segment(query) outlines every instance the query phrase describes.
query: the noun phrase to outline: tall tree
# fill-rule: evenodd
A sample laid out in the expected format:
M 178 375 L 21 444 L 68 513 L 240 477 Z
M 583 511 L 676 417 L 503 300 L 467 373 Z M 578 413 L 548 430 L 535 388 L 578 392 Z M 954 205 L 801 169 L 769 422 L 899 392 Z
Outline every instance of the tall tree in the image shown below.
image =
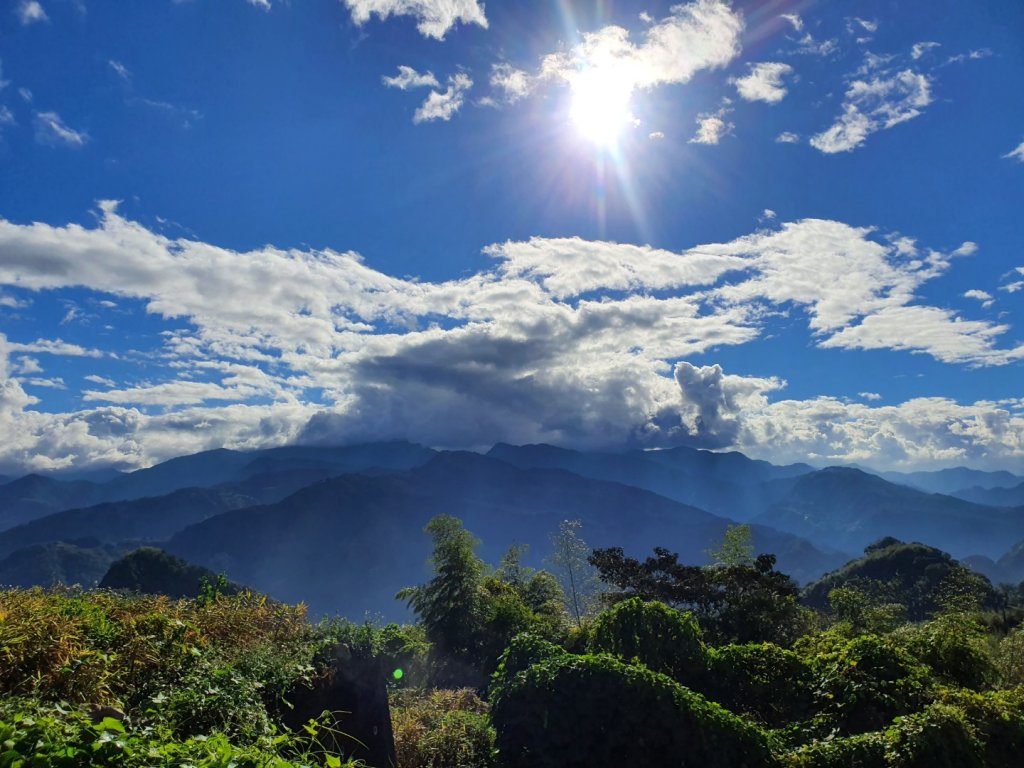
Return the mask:
M 407 602 L 419 617 L 433 646 L 432 654 L 442 667 L 452 661 L 473 667 L 478 650 L 479 636 L 483 608 L 481 588 L 486 566 L 474 552 L 480 543 L 462 525 L 460 519 L 442 514 L 430 520 L 425 529 L 433 541 L 433 552 L 429 562 L 435 574 L 427 584 L 402 589 L 396 597 Z
M 553 552 L 551 558 L 553 571 L 565 594 L 566 609 L 579 628 L 584 618 L 594 606 L 596 595 L 599 589 L 599 581 L 596 569 L 588 560 L 590 549 L 580 536 L 582 524 L 579 520 L 565 520 L 560 524 L 558 532 L 552 535 Z

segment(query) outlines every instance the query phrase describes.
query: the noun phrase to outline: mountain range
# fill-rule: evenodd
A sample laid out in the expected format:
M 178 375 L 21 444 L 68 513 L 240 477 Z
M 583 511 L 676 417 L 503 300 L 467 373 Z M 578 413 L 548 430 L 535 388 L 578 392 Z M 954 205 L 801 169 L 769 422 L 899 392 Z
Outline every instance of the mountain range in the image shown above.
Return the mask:
M 356 618 L 369 610 L 400 618 L 405 609 L 392 598 L 399 588 L 424 581 L 430 544 L 421 529 L 434 514 L 455 514 L 482 541 L 480 555 L 494 564 L 511 543 L 528 544 L 528 564 L 542 568 L 550 551 L 550 537 L 563 519 L 581 519 L 583 537 L 590 546 L 621 546 L 637 557 L 660 545 L 678 553 L 683 562 L 703 563 L 730 523 L 750 523 L 757 551 L 777 554 L 779 567 L 805 583 L 836 567 L 874 541 L 888 535 L 929 545 L 982 564 L 993 563 L 1024 538 L 1024 507 L 988 505 L 962 496 L 986 492 L 1010 492 L 1024 480 L 1016 475 L 965 470 L 881 476 L 853 468 L 772 465 L 735 452 L 721 453 L 685 448 L 617 453 L 574 451 L 547 445 L 496 445 L 486 454 L 435 450 L 403 441 L 336 447 L 292 446 L 252 452 L 217 450 L 181 457 L 129 474 L 76 479 L 30 475 L 0 484 L 0 583 L 60 582 L 80 573 L 86 582 L 133 544 L 148 543 L 282 600 L 305 601 L 316 614 L 341 613 Z M 1019 556 L 998 574 L 1011 580 L 1024 579 Z M 960 481 L 968 484 L 940 495 L 929 488 L 954 486 Z

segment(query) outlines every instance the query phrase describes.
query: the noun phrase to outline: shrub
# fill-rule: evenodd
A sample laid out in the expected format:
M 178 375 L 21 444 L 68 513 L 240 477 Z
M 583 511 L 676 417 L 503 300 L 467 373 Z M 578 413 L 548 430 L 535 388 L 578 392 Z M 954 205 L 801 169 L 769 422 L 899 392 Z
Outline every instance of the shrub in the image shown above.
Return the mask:
M 942 702 L 956 706 L 962 710 L 983 745 L 984 765 L 988 768 L 1008 768 L 1018 765 L 1024 750 L 1024 687 L 1012 690 L 980 693 L 969 691 L 944 691 L 939 698 Z
M 394 692 L 392 696 L 392 724 L 395 741 L 397 768 L 489 768 L 494 765 L 494 732 L 489 723 L 486 705 L 471 689 L 426 691 L 411 689 Z
M 709 672 L 703 692 L 709 697 L 732 711 L 746 714 L 771 727 L 779 727 L 792 721 L 805 719 L 813 713 L 815 678 L 810 666 L 796 653 L 769 643 L 744 645 L 733 645 L 709 649 Z
M 490 686 L 491 704 L 505 692 L 514 678 L 534 664 L 568 655 L 563 649 L 533 634 L 523 633 L 515 637 L 501 656 L 496 670 L 492 676 Z
M 929 706 L 925 711 L 898 718 L 885 734 L 887 764 L 896 768 L 987 768 L 988 764 L 983 759 L 982 746 L 963 711 L 956 707 L 938 703 Z
M 931 669 L 933 673 L 946 683 L 975 690 L 991 687 L 998 678 L 999 673 L 986 644 L 983 627 L 967 614 L 944 614 L 929 622 L 905 627 L 897 635 L 912 654 Z
M 774 765 L 764 733 L 755 726 L 661 674 L 641 666 L 624 664 L 608 656 L 577 656 L 566 654 L 534 665 L 514 678 L 492 707 L 492 719 L 496 729 L 500 761 L 505 768 L 591 768 L 598 765 L 645 766 L 649 767 L 691 765 L 709 768 L 744 766 L 751 768 Z
M 808 660 L 817 678 L 817 694 L 819 711 L 845 735 L 879 730 L 885 727 L 897 716 L 916 711 L 922 706 L 928 677 L 927 672 L 911 655 L 891 638 L 868 635 L 847 639 L 833 633 L 824 633 L 815 640 L 797 648 Z M 816 651 L 809 658 L 806 653 L 809 647 Z
M 884 768 L 886 742 L 882 733 L 867 733 L 849 737 L 816 741 L 811 744 L 803 746 L 784 756 L 781 761 L 786 768 Z
M 627 661 L 637 659 L 651 670 L 663 673 L 684 684 L 692 686 L 704 680 L 707 667 L 707 653 L 699 626 L 691 614 L 672 609 L 659 602 L 645 602 L 638 596 L 618 604 L 599 615 L 594 621 L 590 635 L 589 650 L 594 653 L 608 653 Z

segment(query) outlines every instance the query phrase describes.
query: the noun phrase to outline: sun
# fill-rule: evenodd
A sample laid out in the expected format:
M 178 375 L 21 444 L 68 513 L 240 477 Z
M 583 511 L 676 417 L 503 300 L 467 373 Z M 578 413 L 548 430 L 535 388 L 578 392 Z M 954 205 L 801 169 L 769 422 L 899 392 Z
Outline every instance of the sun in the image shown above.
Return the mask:
M 578 73 L 572 82 L 571 104 L 569 112 L 571 121 L 580 135 L 597 146 L 610 147 L 616 144 L 624 128 L 634 120 L 630 110 L 630 102 L 633 88 L 628 79 L 617 75 L 607 68 L 594 68 Z

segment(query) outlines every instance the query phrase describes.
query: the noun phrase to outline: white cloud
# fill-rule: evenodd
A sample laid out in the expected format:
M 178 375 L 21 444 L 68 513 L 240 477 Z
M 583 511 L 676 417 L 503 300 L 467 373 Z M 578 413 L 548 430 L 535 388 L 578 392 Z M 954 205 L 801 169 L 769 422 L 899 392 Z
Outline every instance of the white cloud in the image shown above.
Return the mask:
M 697 132 L 688 142 L 692 143 L 710 145 L 716 145 L 726 136 L 732 133 L 735 125 L 724 118 L 733 110 L 724 107 L 713 113 L 700 113 L 696 119 L 698 126 Z
M 83 131 L 74 130 L 65 124 L 57 113 L 51 112 L 36 112 L 35 117 L 35 137 L 38 143 L 79 147 L 84 146 L 89 140 L 88 134 Z
M 920 115 L 922 110 L 932 102 L 929 77 L 907 69 L 887 78 L 876 78 L 870 81 L 856 80 L 851 83 L 845 95 L 842 113 L 834 124 L 824 132 L 814 135 L 810 140 L 811 145 L 827 154 L 850 151 L 862 145 L 869 135 L 878 131 L 890 128 Z
M 512 104 L 528 96 L 533 86 L 530 76 L 526 71 L 517 69 L 506 63 L 499 63 L 492 66 L 490 82 L 491 87 L 502 92 L 502 98 L 507 103 Z
M 45 22 L 49 21 L 47 14 L 41 4 L 36 0 L 21 0 L 16 12 L 19 19 L 22 25 L 28 25 L 39 22 Z
M 425 87 L 439 88 L 440 84 L 432 72 L 428 71 L 424 73 L 420 73 L 411 67 L 403 65 L 399 65 L 397 75 L 391 77 L 383 76 L 382 81 L 388 87 L 394 87 L 404 91 L 412 88 Z
M 992 49 L 984 48 L 982 49 L 976 49 L 963 53 L 951 56 L 946 60 L 946 64 L 953 64 L 962 63 L 966 61 L 978 60 L 990 57 L 993 55 Z
M 1015 159 L 1023 163 L 1024 163 L 1024 140 L 1017 147 L 1001 157 L 1004 159 Z
M 653 131 L 648 134 L 648 138 L 652 140 L 661 140 L 665 138 L 665 134 L 660 131 Z
M 111 379 L 94 374 L 90 374 L 83 377 L 85 381 L 92 383 L 101 385 L 110 388 L 116 387 L 116 382 Z
M 662 85 L 688 82 L 699 70 L 725 66 L 737 56 L 740 50 L 740 33 L 743 27 L 742 18 L 725 3 L 718 0 L 697 0 L 688 4 L 672 6 L 669 16 L 644 31 L 642 44 L 636 45 L 630 42 L 628 30 L 617 26 L 607 26 L 598 31 L 584 34 L 583 41 L 568 51 L 550 54 L 543 59 L 540 74 L 542 78 L 560 79 L 572 84 L 587 80 L 627 90 L 649 89 Z
M 432 91 L 414 114 L 412 121 L 416 124 L 438 120 L 448 121 L 463 106 L 465 94 L 473 85 L 473 81 L 462 72 L 448 78 L 448 87 L 444 92 Z
M 852 34 L 859 34 L 865 32 L 873 34 L 877 31 L 879 25 L 876 20 L 867 20 L 857 17 L 853 17 L 847 20 L 847 30 Z
M 264 10 L 265 11 L 269 11 L 271 8 L 271 4 L 270 0 L 247 0 L 248 3 Z
M 23 380 L 23 383 L 33 386 L 46 388 L 63 390 L 67 389 L 63 379 L 59 377 L 49 379 L 45 378 L 28 378 Z
M 479 25 L 484 28 L 488 27 L 483 5 L 476 0 L 341 0 L 350 11 L 354 22 L 359 25 L 366 23 L 374 13 L 383 21 L 392 15 L 399 16 L 411 16 L 417 19 L 417 28 L 423 36 L 441 40 L 458 23 Z
M 820 41 L 816 39 L 808 31 L 798 42 L 798 46 L 792 53 L 807 55 L 812 55 L 826 57 L 838 52 L 839 48 L 838 41 L 834 38 Z
M 769 221 L 773 220 L 778 216 L 774 210 L 765 208 L 759 218 L 760 221 Z
M 795 133 L 786 131 L 779 134 L 774 141 L 777 143 L 787 143 L 792 144 L 799 143 L 800 139 L 799 135 Z
M 881 395 L 877 393 L 865 391 L 866 392 L 859 392 L 858 395 L 862 399 L 870 401 L 878 401 L 882 399 Z
M 918 60 L 921 58 L 933 48 L 940 47 L 940 43 L 932 41 L 924 41 L 913 44 L 911 52 L 911 56 L 913 60 Z
M 37 359 L 27 356 L 21 356 L 10 369 L 13 373 L 21 375 L 29 375 L 43 372 L 43 368 L 39 363 Z
M 789 64 L 774 62 L 765 62 L 752 65 L 747 76 L 731 80 L 735 85 L 740 96 L 744 99 L 750 101 L 762 101 L 772 104 L 780 102 L 787 95 L 787 90 L 783 83 L 783 77 L 793 74 L 793 69 Z
M 583 35 L 582 41 L 568 49 L 549 54 L 542 58 L 539 69 L 532 73 L 502 62 L 494 67 L 491 84 L 504 92 L 504 99 L 510 102 L 518 100 L 547 86 L 567 86 L 575 92 L 593 94 L 626 106 L 635 93 L 666 85 L 687 83 L 698 71 L 724 67 L 740 53 L 740 34 L 743 28 L 743 18 L 722 0 L 695 0 L 689 3 L 671 6 L 668 16 L 645 28 L 638 42 L 632 42 L 629 30 L 613 24 Z
M 976 289 L 972 289 L 963 293 L 964 298 L 974 299 L 980 302 L 984 308 L 991 307 L 994 303 L 994 297 L 990 294 L 984 291 Z
M 801 18 L 798 14 L 782 14 L 779 16 L 789 22 L 793 27 L 795 31 L 799 32 L 803 30 L 804 24 Z
M 146 312 L 170 321 L 157 349 L 146 352 L 145 380 L 119 385 L 90 373 L 97 388 L 78 393 L 90 407 L 72 415 L 33 409 L 44 390 L 29 394 L 11 372 L 11 359 L 50 353 L 97 357 L 105 353 L 58 340 L 17 343 L 0 336 L 0 432 L 12 437 L 0 445 L 0 472 L 11 466 L 40 469 L 108 463 L 129 467 L 215 446 L 254 448 L 299 440 L 332 442 L 402 437 L 440 446 L 479 447 L 491 441 L 553 442 L 580 447 L 689 444 L 770 451 L 778 434 L 777 460 L 796 450 L 855 458 L 879 437 L 861 423 L 892 432 L 910 411 L 851 411 L 852 405 L 827 400 L 771 403 L 785 383 L 774 377 L 739 377 L 714 366 L 679 362 L 759 338 L 773 313 L 805 319 L 816 346 L 907 350 L 966 365 L 1002 365 L 1019 358 L 1021 346 L 999 345 L 1007 326 L 963 318 L 915 300 L 920 285 L 944 274 L 970 246 L 948 253 L 931 252 L 909 240 L 822 219 L 791 222 L 724 243 L 702 244 L 681 252 L 576 238 L 539 238 L 490 246 L 493 268 L 442 283 L 393 278 L 368 267 L 356 254 L 271 248 L 237 252 L 194 240 L 171 239 L 118 215 L 114 204 L 105 202 L 97 226 L 0 223 L 0 283 L 27 293 L 71 288 L 144 303 Z M 967 444 L 985 446 L 988 454 L 967 452 L 969 460 L 1002 462 L 1023 449 L 1021 422 L 1000 415 L 1000 405 L 950 406 L 943 408 L 960 435 L 970 418 L 1002 428 L 977 426 Z M 905 436 L 897 462 L 929 462 L 953 449 L 922 434 Z
M 132 75 L 125 65 L 118 61 L 113 59 L 108 60 L 108 65 L 119 78 L 126 81 L 130 80 Z
M 12 112 L 5 105 L 0 105 L 0 128 L 6 126 L 15 125 L 16 121 Z
M 17 90 L 22 99 L 27 103 L 31 103 L 33 99 L 33 94 L 29 89 L 21 87 Z

